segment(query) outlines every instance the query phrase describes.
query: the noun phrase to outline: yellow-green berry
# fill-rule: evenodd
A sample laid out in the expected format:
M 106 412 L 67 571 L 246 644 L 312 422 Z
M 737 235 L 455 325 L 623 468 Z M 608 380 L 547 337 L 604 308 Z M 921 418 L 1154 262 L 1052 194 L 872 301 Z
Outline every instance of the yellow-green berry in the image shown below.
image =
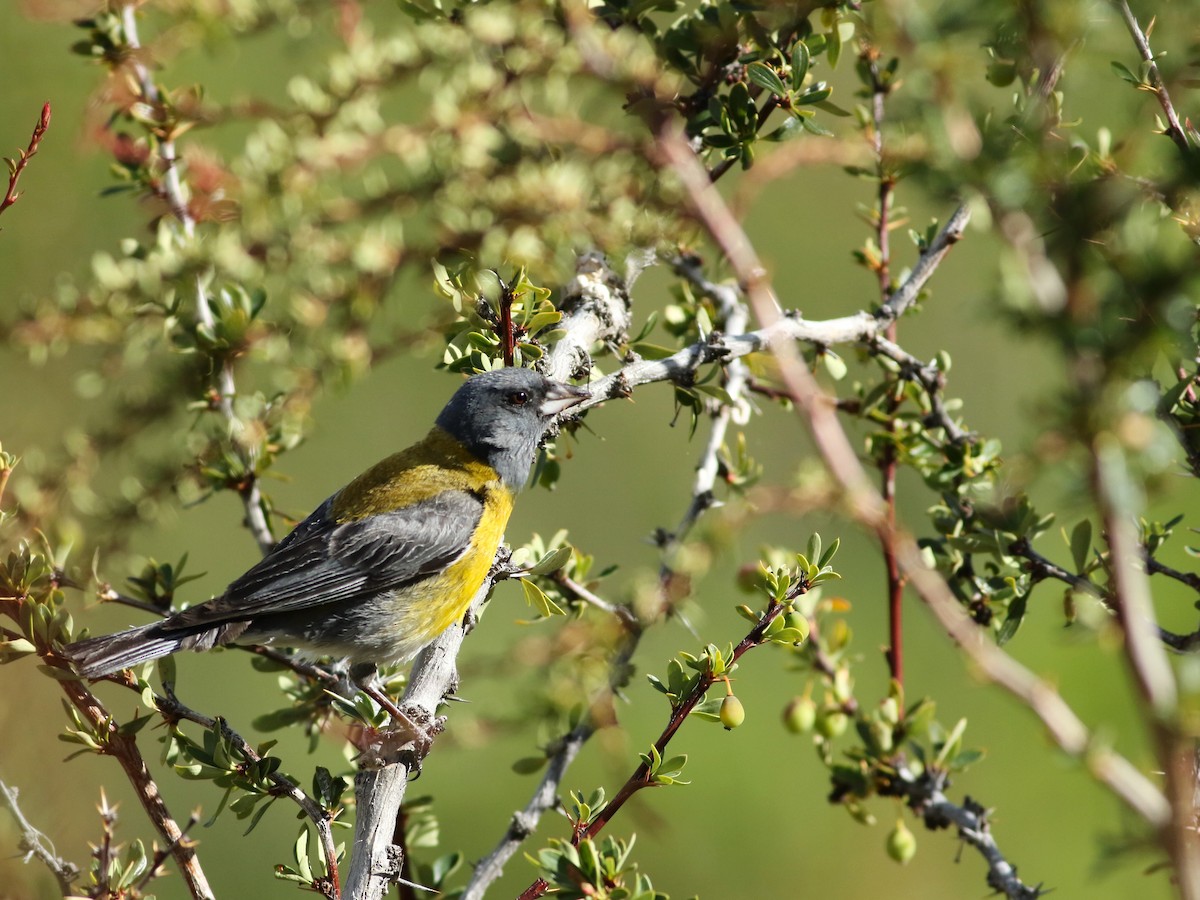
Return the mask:
M 839 708 L 830 708 L 821 711 L 817 717 L 815 725 L 819 734 L 826 738 L 836 738 L 845 733 L 849 723 L 849 716 Z
M 900 722 L 900 709 L 898 701 L 895 697 L 888 697 L 881 701 L 879 712 L 881 721 L 894 726 Z
M 890 858 L 902 864 L 906 864 L 912 860 L 917 850 L 917 842 L 913 833 L 907 828 L 902 820 L 898 820 L 895 826 L 888 836 L 886 844 L 887 852 Z
M 801 696 L 795 698 L 787 704 L 783 712 L 783 722 L 788 731 L 798 734 L 807 733 L 813 729 L 817 716 L 817 708 L 815 702 L 809 697 Z
M 892 727 L 881 721 L 874 719 L 869 722 L 869 733 L 872 742 L 880 753 L 890 753 L 894 747 L 894 735 Z
M 743 705 L 737 697 L 731 694 L 723 699 L 719 712 L 720 721 L 726 730 L 730 730 L 741 725 L 746 717 Z

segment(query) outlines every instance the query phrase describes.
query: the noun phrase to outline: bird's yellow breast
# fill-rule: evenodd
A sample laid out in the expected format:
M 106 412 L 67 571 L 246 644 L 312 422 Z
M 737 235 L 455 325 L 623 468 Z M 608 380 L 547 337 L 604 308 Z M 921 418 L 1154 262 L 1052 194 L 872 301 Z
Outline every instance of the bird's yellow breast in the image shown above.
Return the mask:
M 473 598 L 483 583 L 493 562 L 513 507 L 513 496 L 509 490 L 498 482 L 485 495 L 482 515 L 466 553 L 437 576 L 422 581 L 417 588 L 422 597 L 415 596 L 405 615 L 405 629 L 422 636 L 425 642 L 432 640 L 464 616 Z
M 344 523 L 408 507 L 449 491 L 465 491 L 480 498 L 483 512 L 464 553 L 442 571 L 400 589 L 389 598 L 391 613 L 387 629 L 392 630 L 399 656 L 406 657 L 429 642 L 462 618 L 490 569 L 513 508 L 514 495 L 492 467 L 480 461 L 448 433 L 436 426 L 423 441 L 378 463 L 346 486 L 333 501 L 331 512 L 336 521 Z

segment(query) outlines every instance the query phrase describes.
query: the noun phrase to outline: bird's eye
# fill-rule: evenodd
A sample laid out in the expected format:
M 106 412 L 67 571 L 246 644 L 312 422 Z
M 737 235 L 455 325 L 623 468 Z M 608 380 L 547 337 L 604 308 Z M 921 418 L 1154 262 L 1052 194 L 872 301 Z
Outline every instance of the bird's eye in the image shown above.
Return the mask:
M 530 398 L 528 393 L 524 391 L 515 391 L 508 394 L 506 400 L 510 405 L 520 407 L 528 403 Z

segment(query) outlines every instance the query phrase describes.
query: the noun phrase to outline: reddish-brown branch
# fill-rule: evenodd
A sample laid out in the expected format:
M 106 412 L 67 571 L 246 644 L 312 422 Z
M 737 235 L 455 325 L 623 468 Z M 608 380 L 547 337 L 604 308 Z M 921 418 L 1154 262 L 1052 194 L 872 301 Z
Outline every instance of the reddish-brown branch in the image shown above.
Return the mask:
M 609 803 L 590 821 L 576 823 L 571 840 L 577 847 L 583 840 L 595 837 L 617 813 L 629 799 L 642 789 L 653 785 L 650 765 L 643 760 Z M 671 740 L 695 707 L 701 703 L 710 687 L 725 676 L 702 672 L 697 683 L 690 693 L 673 706 L 668 723 L 654 743 L 655 750 L 662 755 Z M 772 601 L 756 624 L 734 649 L 728 664 L 734 664 L 749 650 L 764 643 L 764 636 L 768 627 L 786 609 L 786 604 Z M 519 895 L 519 900 L 535 900 L 545 895 L 552 887 L 544 879 L 538 878 Z M 807 582 L 801 581 L 796 584 L 788 599 L 794 599 L 809 590 Z
M 591 838 L 600 832 L 631 796 L 653 784 L 650 775 L 650 765 L 643 761 L 609 803 L 588 823 L 578 823 L 571 843 L 578 844 L 583 838 Z M 654 748 L 661 754 L 692 711 L 704 698 L 709 688 L 724 676 L 702 673 L 695 688 L 674 707 L 667 725 L 654 744 Z M 771 602 L 760 620 L 735 648 L 730 661 L 731 665 L 749 650 L 763 643 L 766 629 L 784 609 L 784 604 Z
M 891 678 L 902 685 L 904 677 L 903 652 L 903 582 L 894 540 L 897 519 L 896 494 L 897 457 L 894 443 L 889 442 L 884 448 L 878 464 L 881 478 L 881 492 L 886 508 L 887 527 L 881 534 L 881 549 L 885 565 L 889 640 L 886 655 Z M 891 293 L 890 262 L 890 214 L 896 180 L 888 170 L 885 161 L 883 131 L 886 101 L 891 86 L 880 76 L 877 50 L 868 44 L 862 51 L 871 77 L 872 99 L 872 127 L 871 134 L 878 182 L 876 232 L 878 251 L 876 270 L 881 305 L 886 303 Z M 897 338 L 897 321 L 893 317 L 886 326 L 886 338 L 894 343 Z M 888 403 L 888 415 L 894 415 L 901 400 L 897 394 Z M 889 430 L 895 432 L 894 421 Z
M 512 307 L 514 300 L 512 288 L 507 284 L 501 281 L 501 292 L 499 302 L 499 327 L 501 344 L 504 362 L 506 366 L 512 366 L 514 362 L 515 346 L 515 338 L 512 320 Z
M 30 159 L 37 153 L 43 138 L 49 126 L 51 118 L 51 104 L 47 101 L 43 106 L 39 120 L 35 126 L 27 149 L 20 152 L 20 156 L 15 160 L 7 160 L 10 172 L 6 193 L 0 203 L 0 215 L 14 204 L 21 195 L 16 189 L 19 178 L 27 166 Z
M 214 895 L 208 883 L 192 844 L 170 813 L 136 744 L 134 735 L 121 732 L 111 715 L 83 682 L 64 680 L 59 683 L 67 698 L 96 732 L 105 736 L 104 753 L 116 759 L 136 792 L 138 800 L 170 850 L 190 894 L 196 900 L 214 900 Z
M 550 888 L 550 884 L 540 877 L 531 884 L 519 895 L 518 900 L 535 900 L 545 895 Z
M 336 849 L 332 833 L 333 815 L 307 794 L 283 773 L 276 771 L 269 775 L 278 796 L 286 797 L 296 803 L 315 825 L 325 858 L 328 876 L 323 887 L 313 885 L 325 896 L 337 900 L 342 896 Z M 263 759 L 254 748 L 223 719 L 209 717 L 188 707 L 177 698 L 169 685 L 164 685 L 164 694 L 156 697 L 156 706 L 167 721 L 188 720 L 210 731 L 217 731 L 239 751 L 248 763 L 259 763 Z

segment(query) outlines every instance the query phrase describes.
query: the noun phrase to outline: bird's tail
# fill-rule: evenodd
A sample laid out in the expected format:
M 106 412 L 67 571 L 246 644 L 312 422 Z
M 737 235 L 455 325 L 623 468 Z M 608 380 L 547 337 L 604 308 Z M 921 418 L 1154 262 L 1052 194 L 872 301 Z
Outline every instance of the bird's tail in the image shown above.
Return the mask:
M 177 631 L 165 632 L 162 622 L 155 622 L 113 634 L 94 637 L 68 645 L 61 653 L 84 678 L 99 678 L 117 671 L 168 655 L 196 643 L 196 635 Z

